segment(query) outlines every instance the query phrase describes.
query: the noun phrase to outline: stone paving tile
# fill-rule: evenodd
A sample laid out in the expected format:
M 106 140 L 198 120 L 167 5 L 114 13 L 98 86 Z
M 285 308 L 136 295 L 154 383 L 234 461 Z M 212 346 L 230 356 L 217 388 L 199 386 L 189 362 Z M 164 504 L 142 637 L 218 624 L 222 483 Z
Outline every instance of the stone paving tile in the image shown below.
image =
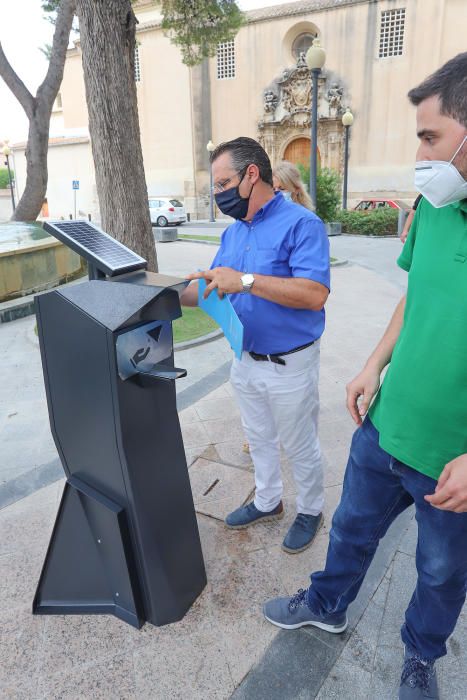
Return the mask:
M 333 668 L 324 682 L 316 696 L 316 700 L 341 700 L 350 698 L 350 691 L 352 697 L 356 700 L 363 700 L 368 697 L 371 684 L 371 673 L 364 670 L 358 665 L 353 664 L 343 660 L 340 660 Z M 301 700 L 307 698 L 306 691 L 297 697 Z
M 240 416 L 239 410 L 236 402 L 234 398 L 227 396 L 226 396 L 215 399 L 206 399 L 197 403 L 195 409 L 200 419 L 204 421 L 208 420 L 229 419 L 236 418 Z
M 327 453 L 328 450 L 334 450 L 338 448 L 347 449 L 348 451 L 351 441 L 351 439 L 356 427 L 350 417 L 345 416 L 332 422 L 323 423 L 320 427 L 319 438 L 323 452 Z
M 238 420 L 219 419 L 221 420 L 206 420 L 201 423 L 208 437 L 209 443 L 217 444 L 234 440 L 240 440 L 245 443 L 245 438 L 239 418 Z
M 460 616 L 458 624 L 453 634 L 448 641 L 447 646 L 448 654 L 437 663 L 440 692 L 442 697 L 448 697 L 452 700 L 465 700 L 467 685 L 467 610 L 465 606 Z
M 45 617 L 45 622 L 38 670 L 41 678 L 46 678 L 54 674 L 59 668 L 62 674 L 70 673 L 80 667 L 93 664 L 112 657 L 129 646 L 129 631 L 127 625 L 112 615 L 53 615 Z
M 379 644 L 392 647 L 399 647 L 402 643 L 400 639 L 400 628 L 404 621 L 406 609 L 415 587 L 417 576 L 414 557 L 398 552 L 394 557 L 392 574 L 387 599 L 385 612 L 381 628 Z
M 233 396 L 228 390 L 230 383 L 228 382 L 210 392 L 209 395 L 200 400 L 197 405 L 199 405 L 207 401 L 215 400 Z
M 234 687 L 238 686 L 254 664 L 259 662 L 266 649 L 276 636 L 278 631 L 275 627 L 265 620 L 260 606 L 256 606 L 238 612 L 239 614 L 230 618 L 227 626 L 220 627 L 226 657 Z
M 134 652 L 133 656 L 137 695 L 140 698 L 159 700 L 191 699 L 196 700 L 227 700 L 235 689 L 225 652 L 223 640 L 213 631 L 202 632 L 194 630 L 189 636 L 178 636 L 175 647 L 172 639 L 165 641 L 161 638 Z
M 405 534 L 401 540 L 398 546 L 398 551 L 406 554 L 411 556 L 415 556 L 418 533 L 418 527 L 416 522 L 414 518 L 411 525 L 407 530 Z
M 266 524 L 259 525 L 252 527 L 239 530 L 233 530 L 226 527 L 222 521 L 203 515 L 198 515 L 198 525 L 203 552 L 206 564 L 209 565 L 212 560 L 229 558 L 239 559 L 247 552 L 265 548 L 262 535 Z
M 135 700 L 139 697 L 137 692 L 134 665 L 131 651 L 90 666 L 79 666 L 73 671 L 64 673 L 62 670 L 44 675 L 39 679 L 37 699 L 44 700 L 56 699 L 65 700 L 86 700 L 91 698 L 95 700 L 117 700 Z
M 42 639 L 42 630 L 44 623 L 44 618 L 31 616 L 31 605 L 23 605 L 12 608 L 4 607 L 3 599 L 0 614 L 0 693 L 2 698 L 17 698 L 22 700 L 28 698 L 37 698 L 37 690 L 38 666 Z
M 325 678 L 334 658 L 329 649 L 323 644 L 318 644 L 301 630 L 286 631 L 281 630 L 268 648 L 268 652 L 254 669 L 253 673 L 249 674 L 233 696 L 234 700 L 285 700 L 310 699 L 315 697 Z
M 45 551 L 55 521 L 57 500 L 57 485 L 53 484 L 47 488 L 48 493 L 45 499 L 40 491 L 31 496 L 31 502 L 26 509 L 23 499 L 0 511 L 0 528 L 2 535 L 0 539 L 0 556 L 37 549 Z
M 398 697 L 398 692 L 403 659 L 403 648 L 402 643 L 396 646 L 391 646 L 379 645 L 376 650 L 375 658 L 368 700 L 375 698 L 379 700 L 393 700 Z
M 29 601 L 31 606 L 42 567 L 47 545 L 47 533 L 43 533 L 43 545 L 25 550 L 17 550 L 7 553 L 0 557 L 0 611 L 21 607 Z
M 226 507 L 237 507 L 247 502 L 254 488 L 254 479 L 252 473 L 238 468 L 199 458 L 191 467 L 189 472 L 194 501 L 197 512 L 224 520 L 226 513 Z
M 378 607 L 371 600 L 363 615 L 351 636 L 339 660 L 338 665 L 345 662 L 361 669 L 371 675 L 382 621 L 384 612 L 384 608 Z
M 325 487 L 338 485 L 342 484 L 349 453 L 349 446 L 339 447 L 336 449 L 326 449 L 323 453 L 323 461 L 324 483 Z
M 183 440 L 185 448 L 192 448 L 210 445 L 211 440 L 207 434 L 204 423 L 200 422 L 190 423 L 181 426 Z
M 205 451 L 202 456 L 209 459 L 231 465 L 247 468 L 251 470 L 253 469 L 250 453 L 244 451 L 243 447 L 245 443 L 241 440 L 229 441 L 209 446 Z
M 199 423 L 199 419 L 200 420 L 195 408 L 191 406 L 179 412 L 179 417 L 180 425 L 183 426 L 193 423 Z
M 198 512 L 216 519 L 222 522 L 224 521 L 228 514 L 236 510 L 239 506 L 243 505 L 253 499 L 254 492 L 254 488 L 252 488 L 244 499 L 243 498 L 239 499 L 238 495 L 232 495 L 222 499 L 196 506 L 197 512 Z

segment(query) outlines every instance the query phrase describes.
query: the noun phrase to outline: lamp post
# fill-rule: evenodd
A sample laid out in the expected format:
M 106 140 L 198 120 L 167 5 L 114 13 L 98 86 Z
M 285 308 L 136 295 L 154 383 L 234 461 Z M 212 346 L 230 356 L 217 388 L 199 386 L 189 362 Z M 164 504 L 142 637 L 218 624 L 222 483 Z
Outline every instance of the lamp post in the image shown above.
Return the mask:
M 343 192 L 343 203 L 342 207 L 345 211 L 347 208 L 347 197 L 348 175 L 348 160 L 349 152 L 348 154 L 349 140 L 349 130 L 353 123 L 354 119 L 353 115 L 348 106 L 345 112 L 342 117 L 342 123 L 344 127 L 345 131 L 344 148 L 344 169 Z
M 9 183 L 11 196 L 13 211 L 14 214 L 16 208 L 14 195 L 13 184 L 9 162 L 9 158 L 11 154 L 11 150 L 9 147 L 7 141 L 3 147 L 2 152 L 6 159 L 4 164 L 7 166 L 8 172 Z
M 215 222 L 214 212 L 213 189 L 213 184 L 212 165 L 210 161 L 210 157 L 211 153 L 215 150 L 215 144 L 210 140 L 206 147 L 209 154 L 209 161 L 210 183 L 210 217 L 209 222 Z
M 317 145 L 318 99 L 318 78 L 324 65 L 326 56 L 324 49 L 322 48 L 318 39 L 314 39 L 312 45 L 308 50 L 306 54 L 306 62 L 311 72 L 312 82 L 312 101 L 311 124 L 311 141 L 310 164 L 310 195 L 314 206 L 316 209 L 317 201 L 316 193 L 317 189 Z

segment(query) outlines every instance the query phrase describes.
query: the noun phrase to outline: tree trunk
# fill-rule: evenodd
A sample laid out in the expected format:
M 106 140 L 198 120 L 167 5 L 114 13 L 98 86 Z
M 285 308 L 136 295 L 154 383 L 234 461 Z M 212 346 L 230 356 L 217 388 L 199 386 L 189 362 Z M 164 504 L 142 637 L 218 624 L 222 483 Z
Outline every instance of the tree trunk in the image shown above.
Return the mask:
M 47 163 L 49 128 L 52 108 L 62 80 L 67 48 L 75 10 L 76 0 L 61 0 L 58 8 L 50 60 L 46 76 L 37 91 L 36 98 L 32 95 L 10 65 L 0 44 L 0 75 L 22 106 L 29 120 L 29 128 L 28 141 L 25 155 L 27 162 L 27 173 L 25 189 L 13 215 L 11 220 L 26 221 L 34 221 L 39 214 L 46 194 L 48 176 Z
M 77 4 L 90 132 L 96 175 L 96 182 L 103 229 L 142 256 L 148 261 L 148 269 L 157 271 L 157 264 L 154 239 L 150 217 L 140 137 L 136 87 L 134 77 L 135 31 L 137 21 L 132 9 L 130 0 L 78 0 Z
M 52 110 L 38 108 L 36 104 L 34 113 L 29 123 L 28 140 L 25 154 L 27 165 L 26 186 L 11 219 L 18 221 L 35 221 L 42 207 L 46 194 L 48 178 L 47 160 L 50 116 Z

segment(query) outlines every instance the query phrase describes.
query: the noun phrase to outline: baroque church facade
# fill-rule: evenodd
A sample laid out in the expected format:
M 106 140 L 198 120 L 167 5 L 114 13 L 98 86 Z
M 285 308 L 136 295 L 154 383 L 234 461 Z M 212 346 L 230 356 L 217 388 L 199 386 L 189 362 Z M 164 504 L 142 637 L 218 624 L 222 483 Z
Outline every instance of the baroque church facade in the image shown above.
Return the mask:
M 341 116 L 348 106 L 355 117 L 350 132 L 349 186 L 350 203 L 366 196 L 400 197 L 409 201 L 414 197 L 413 168 L 417 146 L 414 109 L 407 100 L 407 91 L 453 56 L 466 49 L 467 3 L 463 0 L 301 0 L 247 12 L 246 21 L 233 41 L 220 44 L 214 57 L 191 69 L 182 63 L 179 51 L 162 32 L 159 5 L 152 0 L 139 0 L 134 6 L 138 18 L 135 80 L 137 85 L 142 146 L 149 196 L 168 195 L 183 199 L 192 218 L 207 218 L 209 198 L 209 165 L 207 143 L 211 140 L 216 144 L 242 135 L 259 139 L 274 163 L 283 159 L 297 163 L 310 161 L 312 80 L 304 56 L 316 36 L 326 52 L 326 61 L 319 78 L 317 144 L 320 163 L 342 174 L 344 165 L 344 129 Z M 53 114 L 50 143 L 48 203 L 51 217 L 69 215 L 72 199 L 71 180 L 80 180 L 77 214 L 99 216 L 89 136 L 79 40 L 68 50 L 63 81 Z M 19 188 L 24 185 L 25 165 L 21 157 L 25 144 L 16 144 L 14 153 Z

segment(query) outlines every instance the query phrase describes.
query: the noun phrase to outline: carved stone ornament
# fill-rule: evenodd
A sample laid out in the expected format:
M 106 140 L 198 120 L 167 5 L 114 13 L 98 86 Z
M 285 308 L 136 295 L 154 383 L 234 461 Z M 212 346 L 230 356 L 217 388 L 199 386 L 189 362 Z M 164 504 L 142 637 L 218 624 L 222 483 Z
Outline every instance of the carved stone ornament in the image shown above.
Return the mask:
M 257 124 L 259 140 L 274 163 L 283 158 L 288 145 L 296 139 L 303 137 L 310 139 L 312 90 L 311 73 L 306 63 L 305 53 L 301 52 L 294 68 L 286 68 L 263 92 L 263 113 Z M 343 130 L 341 115 L 343 111 L 344 91 L 338 77 L 328 70 L 322 70 L 318 78 L 318 146 L 322 165 L 342 172 L 343 164 Z
M 273 91 L 269 89 L 264 91 L 264 112 L 268 114 L 273 113 L 275 110 L 278 102 L 278 98 L 277 94 Z
M 336 117 L 340 116 L 343 110 L 342 108 L 343 88 L 334 82 L 331 85 L 327 92 L 327 98 L 329 105 L 329 117 Z

